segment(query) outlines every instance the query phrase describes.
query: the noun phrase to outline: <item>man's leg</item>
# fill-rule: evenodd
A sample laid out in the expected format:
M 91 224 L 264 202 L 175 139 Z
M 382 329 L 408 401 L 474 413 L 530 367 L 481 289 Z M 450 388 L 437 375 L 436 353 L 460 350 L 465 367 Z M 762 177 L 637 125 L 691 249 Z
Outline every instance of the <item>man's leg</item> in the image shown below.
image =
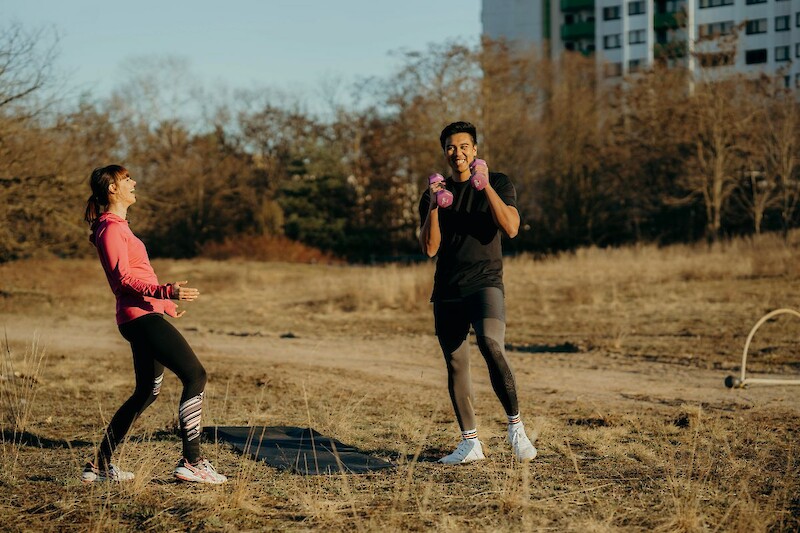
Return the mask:
M 534 459 L 537 452 L 526 435 L 522 423 L 519 410 L 515 377 L 506 357 L 505 348 L 505 305 L 502 291 L 497 288 L 486 288 L 469 297 L 469 307 L 472 324 L 476 333 L 476 340 L 482 355 L 486 361 L 492 386 L 506 413 L 508 420 L 508 438 L 517 459 L 524 460 Z
M 461 302 L 434 302 L 434 311 L 437 337 L 444 356 L 448 372 L 448 388 L 453 406 L 462 434 L 462 441 L 454 452 L 439 461 L 448 464 L 459 464 L 484 458 L 480 443 L 477 438 L 477 432 L 472 393 L 468 342 L 469 320 Z

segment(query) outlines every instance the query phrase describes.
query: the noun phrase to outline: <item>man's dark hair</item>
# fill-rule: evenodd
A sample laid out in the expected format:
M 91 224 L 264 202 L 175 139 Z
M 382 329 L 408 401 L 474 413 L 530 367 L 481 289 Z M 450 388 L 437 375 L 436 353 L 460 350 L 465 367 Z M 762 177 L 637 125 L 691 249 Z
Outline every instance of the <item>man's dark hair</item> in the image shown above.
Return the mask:
M 440 135 L 440 143 L 444 151 L 445 147 L 446 138 L 458 133 L 469 133 L 471 136 L 474 144 L 477 144 L 477 138 L 476 127 L 471 123 L 462 121 L 458 121 L 450 124 L 443 129 Z

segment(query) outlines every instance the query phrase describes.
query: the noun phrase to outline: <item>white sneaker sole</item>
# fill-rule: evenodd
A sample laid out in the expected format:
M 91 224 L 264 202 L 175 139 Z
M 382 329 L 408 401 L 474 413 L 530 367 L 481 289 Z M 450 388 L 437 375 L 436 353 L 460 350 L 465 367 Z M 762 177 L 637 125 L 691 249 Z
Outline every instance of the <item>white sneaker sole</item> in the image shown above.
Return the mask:
M 227 478 L 217 480 L 208 478 L 204 478 L 196 476 L 192 474 L 186 474 L 175 472 L 174 476 L 179 480 L 187 482 L 191 482 L 211 484 L 222 484 L 226 482 Z
M 515 454 L 514 453 L 514 457 L 517 461 L 522 462 L 528 462 L 534 460 L 538 455 L 538 451 L 534 447 L 533 454 L 529 457 L 520 458 Z

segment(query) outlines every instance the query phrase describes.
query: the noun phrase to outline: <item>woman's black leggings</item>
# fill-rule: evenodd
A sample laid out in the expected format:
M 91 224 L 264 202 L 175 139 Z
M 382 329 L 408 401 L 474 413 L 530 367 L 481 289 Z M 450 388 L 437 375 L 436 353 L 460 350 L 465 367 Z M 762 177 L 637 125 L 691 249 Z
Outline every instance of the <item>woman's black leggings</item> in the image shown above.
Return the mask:
M 179 413 L 184 457 L 194 463 L 200 458 L 199 439 L 203 396 L 207 378 L 205 370 L 183 336 L 160 314 L 148 314 L 120 325 L 119 329 L 124 338 L 131 343 L 136 383 L 134 392 L 114 415 L 107 429 L 98 454 L 99 465 L 109 465 L 113 451 L 122 440 L 138 416 L 157 399 L 163 379 L 164 367 L 174 372 L 184 385 L 180 402 Z
M 515 415 L 519 413 L 514 375 L 505 358 L 504 340 L 505 332 L 505 309 L 503 292 L 499 288 L 489 287 L 460 299 L 434 302 L 434 313 L 436 333 L 446 361 L 448 372 L 448 386 L 455 413 L 462 431 L 476 428 L 471 380 L 468 344 L 468 336 L 470 325 L 474 328 L 479 349 L 487 364 L 492 386 L 507 415 Z

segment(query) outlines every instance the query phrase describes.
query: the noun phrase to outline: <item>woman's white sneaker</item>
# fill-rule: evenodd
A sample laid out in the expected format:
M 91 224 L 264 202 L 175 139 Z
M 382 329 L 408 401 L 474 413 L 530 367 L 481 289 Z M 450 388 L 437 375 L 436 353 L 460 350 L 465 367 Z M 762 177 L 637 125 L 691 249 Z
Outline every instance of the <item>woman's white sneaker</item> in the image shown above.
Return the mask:
M 181 458 L 174 470 L 174 475 L 177 479 L 185 481 L 215 484 L 221 484 L 227 482 L 227 477 L 217 472 L 213 466 L 208 460 L 203 459 L 194 465 L 184 458 Z
M 514 424 L 509 426 L 508 433 L 508 440 L 511 445 L 515 458 L 520 461 L 529 461 L 533 459 L 537 456 L 537 451 L 525 433 L 524 426 L 521 424 Z
M 462 440 L 451 454 L 441 458 L 438 462 L 445 464 L 462 464 L 485 459 L 482 449 L 481 442 L 477 439 L 462 439 Z
M 81 477 L 81 481 L 85 484 L 96 482 L 106 482 L 104 481 L 120 482 L 129 481 L 134 479 L 134 473 L 121 470 L 114 464 L 110 464 L 108 470 L 101 470 L 91 463 L 87 463 L 84 468 Z

